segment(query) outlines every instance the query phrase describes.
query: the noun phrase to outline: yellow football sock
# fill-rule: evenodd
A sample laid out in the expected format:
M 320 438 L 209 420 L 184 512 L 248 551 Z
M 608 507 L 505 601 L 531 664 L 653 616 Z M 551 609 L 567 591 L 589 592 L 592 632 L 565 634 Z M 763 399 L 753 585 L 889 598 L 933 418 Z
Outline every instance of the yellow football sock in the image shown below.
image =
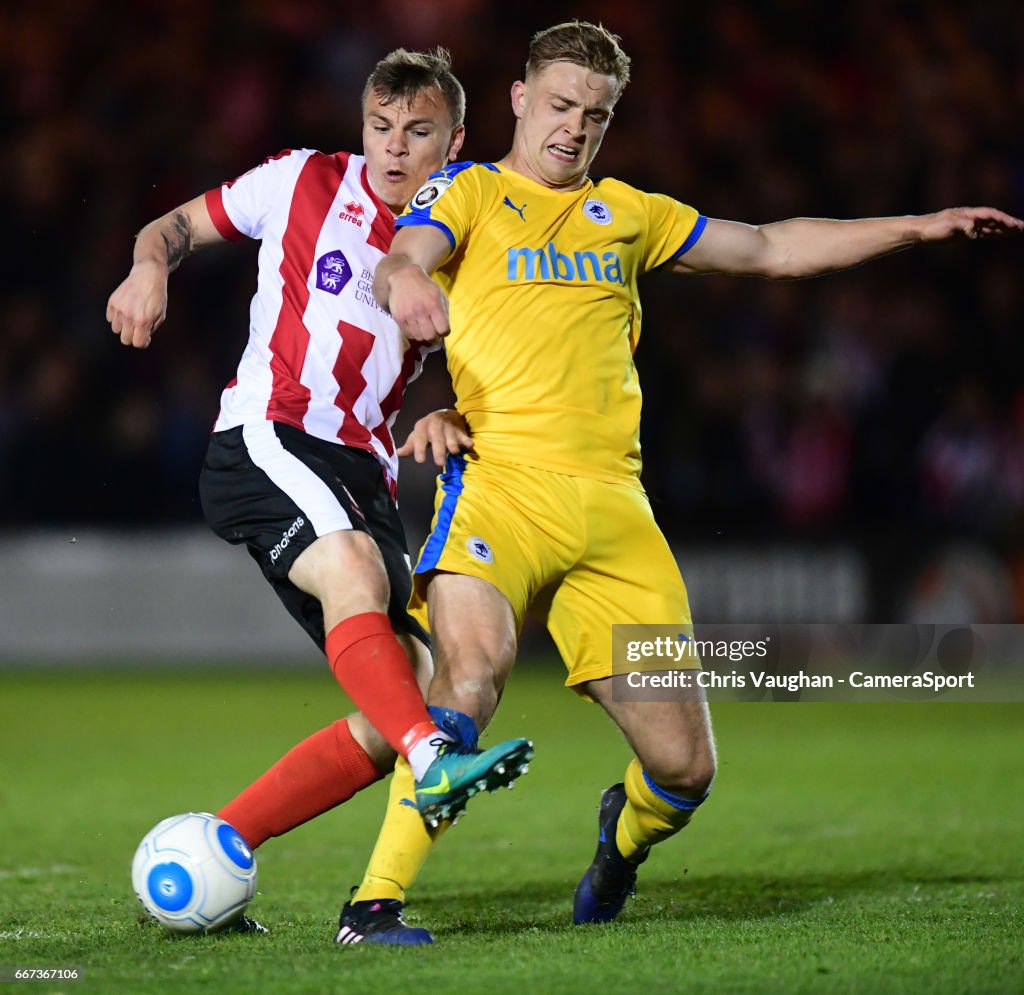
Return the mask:
M 616 831 L 616 845 L 623 856 L 635 862 L 642 860 L 649 847 L 673 835 L 686 826 L 703 799 L 693 800 L 674 795 L 654 786 L 647 778 L 639 761 L 635 757 L 627 768 L 624 780 L 627 798 L 618 821 Z
M 410 766 L 404 758 L 398 757 L 392 779 L 386 813 L 362 882 L 352 901 L 395 899 L 404 902 L 406 890 L 411 887 L 418 875 L 434 843 L 449 826 L 449 822 L 442 822 L 435 830 L 428 829 L 415 803 L 415 784 Z

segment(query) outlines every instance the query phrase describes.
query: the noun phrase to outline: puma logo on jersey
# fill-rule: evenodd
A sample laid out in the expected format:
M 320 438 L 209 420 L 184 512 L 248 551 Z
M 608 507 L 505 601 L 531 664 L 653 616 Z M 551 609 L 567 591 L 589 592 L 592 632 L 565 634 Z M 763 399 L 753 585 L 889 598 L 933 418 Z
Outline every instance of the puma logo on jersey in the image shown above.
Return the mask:
M 525 202 L 522 208 L 518 207 L 506 196 L 504 199 L 504 205 L 507 206 L 520 215 L 521 219 L 525 222 L 525 217 L 524 212 L 527 205 Z
M 577 251 L 570 255 L 558 251 L 553 242 L 549 242 L 545 248 L 533 249 L 526 247 L 516 247 L 508 249 L 507 264 L 507 277 L 509 281 L 525 280 L 588 281 L 624 284 L 621 259 L 617 253 L 608 250 L 600 255 L 593 251 Z

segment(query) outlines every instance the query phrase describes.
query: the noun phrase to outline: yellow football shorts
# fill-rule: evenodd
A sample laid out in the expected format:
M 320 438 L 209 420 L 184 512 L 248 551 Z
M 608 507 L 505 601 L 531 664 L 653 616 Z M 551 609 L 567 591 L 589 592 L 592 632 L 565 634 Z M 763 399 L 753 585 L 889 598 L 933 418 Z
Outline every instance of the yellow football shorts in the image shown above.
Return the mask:
M 449 456 L 445 471 L 439 478 L 433 523 L 415 569 L 409 612 L 426 626 L 426 575 L 435 570 L 482 578 L 497 587 L 510 602 L 519 628 L 528 610 L 547 626 L 568 670 L 567 686 L 612 676 L 612 624 L 691 624 L 687 592 L 673 554 L 655 521 L 645 493 L 639 486 L 571 476 L 518 465 L 488 463 L 463 456 Z

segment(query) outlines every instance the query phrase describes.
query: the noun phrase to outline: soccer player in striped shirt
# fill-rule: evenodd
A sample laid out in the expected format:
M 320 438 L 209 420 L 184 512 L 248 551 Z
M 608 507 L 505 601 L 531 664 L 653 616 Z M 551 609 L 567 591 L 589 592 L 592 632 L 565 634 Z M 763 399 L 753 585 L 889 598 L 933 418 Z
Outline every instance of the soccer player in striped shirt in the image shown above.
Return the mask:
M 364 154 L 288 150 L 148 224 L 137 236 L 131 273 L 109 298 L 106 317 L 124 345 L 145 349 L 166 316 L 168 276 L 188 254 L 207 245 L 247 237 L 260 240 L 258 286 L 250 308 L 249 339 L 234 377 L 224 390 L 199 483 L 204 513 L 213 530 L 228 542 L 245 545 L 290 613 L 325 652 L 335 677 L 361 711 L 310 736 L 219 812 L 254 848 L 348 799 L 392 769 L 396 754 L 406 759 L 416 779 L 416 806 L 427 823 L 456 816 L 474 792 L 510 784 L 525 767 L 533 748 L 527 740 L 513 740 L 480 752 L 472 720 L 449 710 L 428 711 L 416 678 L 425 687 L 432 671 L 426 632 L 405 610 L 411 588 L 407 548 L 395 501 L 397 453 L 390 431 L 408 383 L 418 374 L 428 346 L 407 339 L 369 293 L 373 272 L 390 247 L 396 217 L 429 174 L 454 160 L 463 142 L 464 93 L 443 50 L 425 54 L 396 50 L 375 66 L 362 95 Z M 400 920 L 400 908 L 390 907 L 391 926 Z

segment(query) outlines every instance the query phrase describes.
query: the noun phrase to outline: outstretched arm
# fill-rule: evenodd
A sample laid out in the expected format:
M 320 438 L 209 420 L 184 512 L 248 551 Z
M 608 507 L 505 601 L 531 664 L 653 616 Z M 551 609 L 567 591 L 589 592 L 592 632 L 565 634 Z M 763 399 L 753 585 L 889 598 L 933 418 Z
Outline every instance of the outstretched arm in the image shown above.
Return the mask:
M 758 226 L 709 219 L 705 230 L 693 248 L 670 264 L 671 271 L 681 273 L 723 273 L 787 279 L 811 277 L 852 267 L 872 259 L 926 242 L 938 242 L 958 237 L 983 238 L 1024 232 L 1024 221 L 994 209 L 982 208 L 954 208 L 927 215 L 842 221 L 821 219 L 796 219 Z
M 439 229 L 429 225 L 402 227 L 396 234 L 388 255 L 376 268 L 372 291 L 379 305 L 389 311 L 402 332 L 409 340 L 432 343 L 450 332 L 447 296 L 429 276 L 452 251 L 447 236 Z
M 166 318 L 168 277 L 186 256 L 205 245 L 224 240 L 217 230 L 210 216 L 204 196 L 200 196 L 146 225 L 137 235 L 133 255 L 133 266 L 128 276 L 109 298 L 106 313 L 107 320 L 124 345 L 145 348 L 149 345 L 153 334 Z

